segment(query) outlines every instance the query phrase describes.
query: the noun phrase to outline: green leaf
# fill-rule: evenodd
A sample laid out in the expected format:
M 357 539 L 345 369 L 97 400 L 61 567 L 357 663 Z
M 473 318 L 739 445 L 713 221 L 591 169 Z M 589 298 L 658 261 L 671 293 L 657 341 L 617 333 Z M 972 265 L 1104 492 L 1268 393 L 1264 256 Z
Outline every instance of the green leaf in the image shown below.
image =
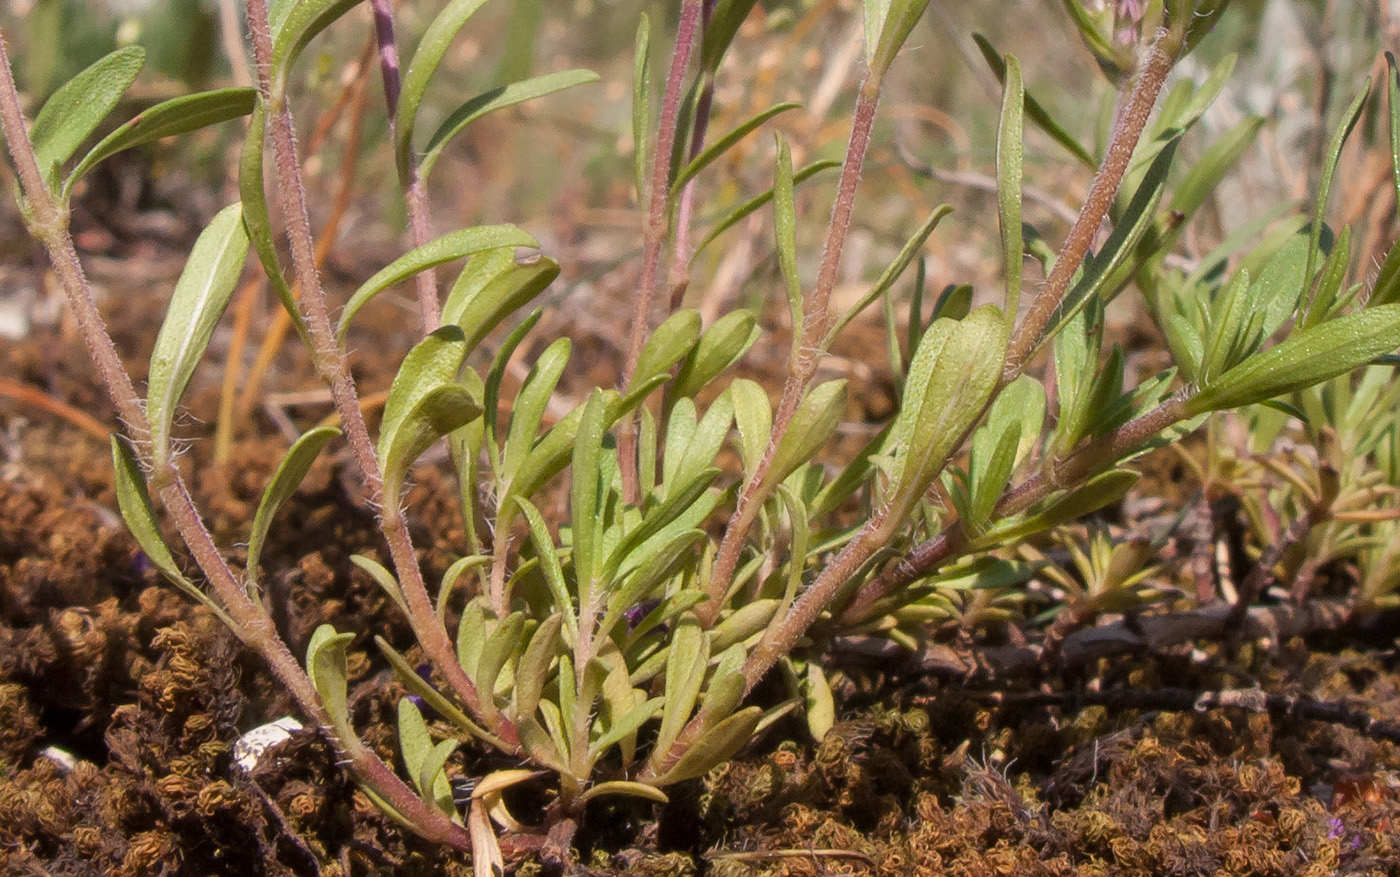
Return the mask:
M 669 434 L 662 496 L 668 499 L 680 489 L 687 489 L 693 480 L 704 470 L 713 466 L 733 421 L 734 411 L 730 395 L 726 393 L 719 396 L 696 425 L 683 449 L 674 454 Z
M 236 203 L 219 212 L 198 238 L 176 286 L 151 357 L 147 403 L 147 413 L 151 423 L 151 445 L 155 466 L 164 467 L 170 455 L 171 428 L 176 407 L 209 343 L 216 325 L 232 295 L 247 256 L 249 240 L 243 225 L 240 206 Z
M 672 767 L 654 781 L 657 786 L 664 786 L 701 776 L 728 760 L 753 738 L 763 712 L 760 707 L 752 706 L 735 713 L 704 732 L 700 739 L 686 750 Z
M 1304 326 L 1308 324 L 1312 305 L 1308 297 L 1313 280 L 1333 180 L 1342 149 L 1360 117 L 1372 83 L 1368 76 L 1364 87 L 1345 112 L 1342 123 L 1334 135 L 1325 158 L 1319 179 L 1317 201 L 1313 218 L 1306 266 L 1301 281 L 1300 299 L 1306 302 L 1302 312 Z
M 1040 102 L 1028 93 L 1024 93 L 1024 114 L 1056 142 L 1084 165 L 1092 170 L 1097 170 L 1098 162 L 1081 146 L 1077 140 L 1058 124 Z M 1006 62 L 986 38 L 979 34 L 973 34 L 972 37 L 988 64 L 1004 87 L 1006 83 Z
M 982 538 L 973 540 L 971 550 L 978 551 L 1009 543 L 1083 517 L 1119 501 L 1138 480 L 1139 474 L 1130 470 L 1114 469 L 1094 476 L 1080 486 L 1048 502 L 1042 510 L 1030 514 L 1023 519 L 1007 522 L 991 529 Z
M 359 287 L 346 304 L 337 327 L 337 338 L 343 342 L 351 320 L 362 307 L 381 292 L 423 271 L 482 251 L 508 247 L 538 248 L 538 240 L 510 224 L 460 229 L 414 249 L 381 270 Z
M 420 176 L 426 181 L 448 142 L 473 122 L 492 112 L 584 84 L 599 81 L 599 76 L 592 71 L 577 69 L 542 75 L 496 88 L 478 95 L 458 107 L 442 124 L 430 139 L 421 157 Z
M 448 303 L 452 305 L 451 312 L 445 305 L 443 322 L 460 325 L 466 334 L 468 352 L 472 351 L 505 318 L 518 311 L 542 292 L 558 275 L 560 270 L 557 261 L 541 257 L 527 264 L 512 263 L 486 283 L 473 296 L 458 295 L 458 285 L 454 285 L 448 296 Z
M 254 590 L 261 552 L 273 518 L 281 507 L 297 490 L 317 457 L 331 439 L 342 433 L 337 427 L 324 426 L 312 429 L 297 439 L 280 462 L 263 494 L 254 517 L 248 545 L 246 567 L 250 597 Z
M 526 519 L 540 564 L 554 603 L 553 608 L 561 615 L 571 641 L 577 642 L 578 636 L 577 611 L 564 576 L 554 541 L 543 518 L 533 504 L 522 498 L 517 498 L 516 502 Z
M 457 813 L 452 791 L 444 772 L 445 763 L 461 744 L 459 740 L 449 738 L 438 742 L 430 751 L 414 777 L 414 781 L 421 795 L 436 806 L 440 811 L 455 817 Z
M 243 208 L 244 224 L 255 252 L 272 286 L 285 310 L 291 317 L 304 343 L 312 344 L 304 319 L 281 267 L 267 202 L 264 182 L 264 149 L 266 122 L 266 107 L 259 96 L 255 104 L 240 159 L 239 178 L 239 194 Z
M 723 315 L 701 335 L 698 343 L 687 353 L 676 374 L 669 392 L 672 399 L 694 397 L 717 377 L 741 358 L 761 335 L 754 312 L 747 310 L 734 310 Z
M 347 699 L 347 646 L 355 637 L 351 632 L 337 633 L 334 627 L 328 624 L 322 624 L 313 632 L 307 649 L 306 668 L 312 684 L 319 695 L 337 734 L 353 734 L 349 723 Z
M 350 559 L 353 564 L 370 576 L 373 581 L 388 595 L 405 615 L 409 615 L 408 607 L 399 584 L 393 573 L 372 558 L 358 554 L 351 554 Z
M 135 80 L 144 63 L 145 53 L 140 47 L 130 46 L 110 53 L 82 71 L 58 89 L 45 103 L 39 112 L 29 133 L 39 169 L 54 196 L 59 192 L 58 168 L 68 160 L 117 105 L 122 96 Z
M 273 96 L 280 97 L 285 93 L 286 81 L 291 68 L 307 45 L 313 38 L 357 4 L 361 0 L 296 0 L 287 4 L 288 9 L 281 21 L 273 27 L 272 39 L 271 80 Z
M 1101 295 L 1108 280 L 1113 277 L 1153 224 L 1156 210 L 1164 191 L 1179 139 L 1174 138 L 1164 144 L 1152 162 L 1108 238 L 1098 252 L 1087 259 L 1081 277 L 1066 295 L 1059 308 L 1052 329 L 1043 335 L 1042 339 L 1054 338 L 1088 302 L 1096 297 L 1106 300 L 1106 296 Z
M 664 501 L 649 512 L 638 526 L 631 530 L 609 553 L 602 578 L 610 582 L 630 555 L 644 546 L 648 541 L 665 530 L 701 499 L 722 472 L 718 467 L 712 466 L 701 470 L 679 489 L 673 489 Z M 606 620 L 603 629 L 611 626 Z
M 872 72 L 877 77 L 882 77 L 892 64 L 895 57 L 906 41 L 928 4 L 930 0 L 865 0 L 865 28 L 867 55 Z
M 775 190 L 771 188 L 744 202 L 731 210 L 719 219 L 696 247 L 691 255 L 692 262 L 715 240 L 726 231 L 773 200 Z M 792 177 L 794 187 L 798 186 L 820 172 L 840 167 L 840 162 L 833 160 L 821 160 L 810 164 L 797 171 Z
M 481 653 L 472 681 L 477 687 L 485 704 L 493 698 L 501 672 L 511 660 L 519 655 L 525 631 L 525 616 L 523 612 L 513 612 L 497 624 L 482 646 Z M 494 706 L 487 709 L 494 710 Z
M 398 502 L 404 478 L 413 462 L 436 441 L 468 423 L 482 414 L 479 398 L 463 385 L 444 385 L 432 389 L 414 404 L 393 436 L 382 459 L 385 502 Z
M 382 413 L 377 453 L 381 460 L 386 458 L 410 412 L 428 393 L 455 380 L 467 351 L 462 331 L 458 326 L 446 325 L 436 330 L 414 346 L 404 358 L 388 392 Z
M 704 28 L 700 56 L 700 65 L 702 69 L 712 73 L 718 70 L 724 56 L 742 24 L 756 4 L 756 0 L 718 0 Z
M 1351 250 L 1351 226 L 1344 226 L 1331 251 L 1327 256 L 1318 275 L 1311 305 L 1299 325 L 1302 329 L 1337 316 L 1347 300 L 1339 297 L 1350 264 Z
M 966 432 L 981 415 L 1001 374 L 1006 328 L 1001 312 L 993 306 L 984 306 L 961 321 L 938 320 L 921 341 L 910 368 L 905 397 L 889 437 L 895 457 L 890 476 L 893 520 L 901 520 L 922 496 Z
M 809 461 L 826 443 L 835 432 L 841 421 L 847 399 L 845 380 L 833 380 L 819 385 L 804 395 L 785 433 L 780 440 L 763 483 L 765 490 L 761 491 L 764 495 L 785 478 L 801 464 Z
M 375 637 L 376 645 L 394 670 L 395 677 L 409 692 L 423 699 L 426 705 L 444 717 L 453 725 L 487 744 L 502 751 L 510 751 L 512 747 L 477 725 L 430 683 L 423 679 L 405 657 L 394 649 L 381 637 Z
M 919 255 L 928 238 L 946 216 L 953 212 L 953 207 L 945 204 L 936 208 L 915 233 L 904 245 L 895 258 L 883 272 L 872 288 L 839 318 L 827 333 L 822 345 L 824 349 L 829 347 L 842 330 L 872 303 L 888 293 L 910 265 Z
M 510 482 L 527 456 L 534 443 L 547 406 L 567 365 L 571 350 L 571 341 L 567 338 L 559 338 L 539 356 L 525 380 L 512 408 L 499 475 L 503 481 Z
M 784 102 L 769 108 L 751 117 L 715 141 L 681 169 L 672 184 L 672 195 L 676 194 L 702 171 L 738 143 L 767 121 L 785 112 L 802 107 L 798 102 Z
M 615 720 L 608 728 L 590 747 L 590 757 L 595 759 L 605 753 L 608 748 L 634 733 L 643 725 L 661 713 L 666 699 L 657 696 L 638 704 Z
M 792 356 L 796 356 L 801 346 L 804 327 L 804 305 L 797 265 L 795 200 L 790 147 L 781 135 L 775 136 L 778 149 L 774 191 L 774 211 L 775 239 L 780 267 L 789 308 L 790 323 L 792 328 Z
M 454 39 L 470 17 L 484 4 L 487 0 L 450 0 L 435 17 L 424 32 L 404 72 L 396 112 L 395 157 L 402 188 L 407 190 L 409 182 L 412 142 L 418 111 L 430 81 Z
M 751 477 L 758 465 L 770 439 L 773 413 L 772 406 L 766 391 L 757 383 L 748 379 L 736 379 L 727 390 L 734 405 L 734 417 L 739 439 L 739 451 L 746 478 Z
M 433 744 L 427 724 L 417 706 L 410 698 L 404 697 L 398 703 L 398 734 L 400 755 L 410 779 L 417 785 L 421 767 L 432 754 Z M 420 785 L 419 790 L 420 794 L 425 794 Z
M 1227 132 L 1201 155 L 1174 188 L 1168 210 L 1191 217 L 1215 190 L 1220 182 L 1248 148 L 1254 144 L 1265 120 L 1258 116 L 1251 116 Z
M 806 677 L 804 689 L 806 704 L 806 716 L 808 728 L 814 740 L 818 742 L 822 741 L 835 722 L 835 709 L 834 698 L 827 677 L 819 662 L 815 660 L 808 660 L 806 668 Z
M 692 613 L 687 612 L 680 620 L 673 634 L 667 654 L 662 720 L 654 750 L 654 759 L 667 753 L 693 712 L 704 678 L 710 655 L 710 634 L 702 629 Z
M 516 671 L 516 680 L 514 697 L 517 716 L 532 716 L 537 708 L 543 688 L 548 680 L 548 673 L 561 643 L 560 631 L 566 616 L 560 612 L 553 612 L 537 627 L 527 646 Z
M 677 362 L 689 354 L 699 340 L 701 327 L 701 318 L 698 311 L 687 309 L 675 312 L 653 331 L 640 354 L 629 388 L 629 393 L 665 373 Z
M 164 101 L 142 112 L 105 137 L 85 155 L 66 180 L 63 187 L 63 201 L 67 199 L 76 183 L 98 163 L 115 154 L 167 137 L 181 135 L 253 113 L 257 98 L 256 90 L 249 87 L 223 89 L 182 96 Z
M 1270 349 L 1245 360 L 1204 387 L 1185 403 L 1188 417 L 1212 411 L 1231 409 L 1263 401 L 1314 385 L 1346 373 L 1400 347 L 1400 304 L 1386 304 L 1367 308 L 1309 328 L 1297 330 L 1284 341 Z
M 163 537 L 148 491 L 143 473 L 131 446 L 125 438 L 112 434 L 111 445 L 115 477 L 114 486 L 121 515 L 139 546 L 154 566 L 183 592 L 208 608 L 231 629 L 237 629 L 236 625 L 220 606 L 182 573 Z
M 1003 249 L 1003 268 L 1006 279 L 1006 293 L 1004 311 L 1008 320 L 1016 320 L 1021 292 L 1024 242 L 1022 234 L 1023 132 L 1023 115 L 1025 100 L 1020 64 L 1014 56 L 1008 55 L 1005 60 L 1006 69 L 1004 94 L 997 143 L 997 170 L 998 213 Z
M 580 607 L 591 607 L 592 588 L 602 555 L 603 522 L 599 520 L 600 481 L 602 446 L 606 429 L 604 400 L 601 391 L 595 390 L 585 404 L 572 455 L 571 509 L 573 530 L 573 563 L 578 583 L 578 596 Z
M 634 171 L 636 190 L 639 198 L 643 197 L 646 189 L 646 182 L 652 110 L 652 85 L 649 52 L 650 27 L 648 15 L 641 13 L 635 39 L 632 87 L 632 124 Z

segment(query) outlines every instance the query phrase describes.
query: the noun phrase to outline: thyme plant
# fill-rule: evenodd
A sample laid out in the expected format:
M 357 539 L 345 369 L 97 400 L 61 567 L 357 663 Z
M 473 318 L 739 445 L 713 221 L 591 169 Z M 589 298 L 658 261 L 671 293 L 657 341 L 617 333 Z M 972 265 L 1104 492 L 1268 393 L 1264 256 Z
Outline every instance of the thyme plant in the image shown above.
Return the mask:
M 112 442 L 121 512 L 153 564 L 258 652 L 383 810 L 426 839 L 470 850 L 482 874 L 514 853 L 547 845 L 562 856 L 589 801 L 612 794 L 666 802 L 668 788 L 722 764 L 776 718 L 797 709 L 818 738 L 835 721 L 825 648 L 837 637 L 864 632 L 914 646 L 929 635 L 929 620 L 979 609 L 966 596 L 991 585 L 1013 589 L 1029 577 L 1023 540 L 1118 502 L 1137 480 L 1128 461 L 1197 427 L 1207 416 L 1326 385 L 1316 405 L 1345 406 L 1352 372 L 1400 347 L 1400 251 L 1392 249 L 1371 294 L 1342 289 L 1348 249 L 1324 224 L 1335 158 L 1364 105 L 1361 93 L 1335 139 L 1311 221 L 1289 242 L 1231 264 L 1223 251 L 1188 275 L 1167 266 L 1181 230 L 1259 131 L 1256 119 L 1227 134 L 1184 173 L 1173 173 L 1178 146 L 1231 77 L 1228 59 L 1200 86 L 1184 79 L 1161 99 L 1171 69 L 1224 15 L 1228 0 L 1062 4 L 1119 95 L 1106 146 L 1097 156 L 1073 138 L 1024 90 L 1018 59 L 980 43 L 1004 88 L 997 139 L 997 198 L 1004 280 L 1000 303 L 973 308 L 970 287 L 949 287 L 926 321 L 916 293 L 905 340 L 891 342 L 901 390 L 897 413 L 858 455 L 834 469 L 816 461 L 843 419 L 845 381 L 816 382 L 819 364 L 841 330 L 873 303 L 893 313 L 896 285 L 950 208 L 936 207 L 864 297 L 843 313 L 832 299 L 884 84 L 929 0 L 865 0 L 865 62 L 814 285 L 800 281 L 795 190 L 835 162 L 796 168 L 780 136 L 773 185 L 721 218 L 694 244 L 704 172 L 734 145 L 795 104 L 778 105 L 711 137 L 717 72 L 756 0 L 680 0 L 675 45 L 654 107 L 647 21 L 639 27 L 632 94 L 642 256 L 621 375 L 547 428 L 544 414 L 571 356 L 566 337 L 546 346 L 502 418 L 505 366 L 542 316 L 533 302 L 560 272 L 527 231 L 504 224 L 434 234 L 427 195 L 446 143 L 485 113 L 597 78 L 578 70 L 520 81 L 468 99 L 427 139 L 417 130 L 422 102 L 453 39 L 485 0 L 448 0 L 410 51 L 403 51 L 389 0 L 371 2 L 396 162 L 414 247 L 338 302 L 318 277 L 288 94 L 292 71 L 311 41 L 357 4 L 348 0 L 247 0 L 256 88 L 215 89 L 149 108 L 79 154 L 141 69 L 139 49 L 114 51 L 58 90 L 29 125 L 0 42 L 0 112 L 28 229 L 44 245 L 127 433 Z M 252 250 L 332 393 L 342 426 L 312 429 L 291 445 L 252 519 L 246 565 L 239 570 L 208 532 L 175 461 L 172 425 L 182 397 Z M 67 230 L 69 205 L 82 175 L 115 152 L 247 115 L 237 202 L 220 212 L 198 238 L 172 296 L 142 396 L 117 356 Z M 377 644 L 409 693 L 399 704 L 399 765 L 386 764 L 364 743 L 347 710 L 346 650 L 356 633 L 318 628 L 302 662 L 276 634 L 258 563 L 275 517 L 321 452 L 344 441 L 386 543 L 392 567 L 357 558 L 408 618 L 432 678 L 383 640 Z M 780 397 L 726 373 L 762 335 L 756 313 L 736 308 L 708 324 L 683 304 L 694 252 L 767 205 L 793 339 Z M 423 339 L 404 355 L 373 436 L 347 364 L 346 337 L 368 300 L 415 278 Z M 440 582 L 426 582 L 406 526 L 402 495 L 414 461 L 445 437 L 459 481 L 467 544 Z M 1093 183 L 1057 252 L 1022 220 L 1024 125 L 1029 120 L 1093 171 Z M 1054 636 L 1098 614 L 1156 598 L 1137 568 L 1143 552 L 1099 538 L 1073 556 L 1081 575 L 1058 574 L 1071 602 Z M 1176 358 L 1176 369 L 1128 386 L 1121 350 L 1104 350 L 1104 304 L 1131 287 L 1144 292 Z M 527 765 L 480 778 L 463 815 L 444 766 L 467 738 Z M 503 808 L 501 790 L 544 771 L 555 794 L 544 825 L 526 831 Z M 1383 604 L 1396 586 L 1385 544 L 1362 540 L 1366 601 Z M 568 471 L 568 515 L 554 526 L 538 506 L 541 490 Z M 189 577 L 166 541 L 156 500 L 200 573 Z M 1395 64 L 1388 77 L 1392 150 L 1400 156 Z M 1372 369 L 1357 393 L 1379 399 L 1390 372 Z M 431 269 L 466 260 L 444 295 Z M 776 670 L 783 696 L 754 699 L 754 689 Z M 1030 287 L 1022 270 L 1027 255 L 1042 261 L 1045 281 Z M 488 357 L 482 343 L 502 324 L 505 334 Z M 721 465 L 726 445 L 737 451 L 739 471 Z M 274 229 L 269 196 L 286 224 Z

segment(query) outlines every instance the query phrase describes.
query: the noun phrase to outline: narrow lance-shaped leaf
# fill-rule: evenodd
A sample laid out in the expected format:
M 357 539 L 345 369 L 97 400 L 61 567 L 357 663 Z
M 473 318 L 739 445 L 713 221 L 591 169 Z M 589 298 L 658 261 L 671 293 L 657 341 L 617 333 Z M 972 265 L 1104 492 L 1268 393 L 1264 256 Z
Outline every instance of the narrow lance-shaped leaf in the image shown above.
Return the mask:
M 387 394 L 382 416 L 377 451 L 381 459 L 386 457 L 390 446 L 396 441 L 396 434 L 415 405 L 433 390 L 454 380 L 457 375 L 467 351 L 462 331 L 458 326 L 447 325 L 436 330 L 414 346 L 404 358 Z
M 508 247 L 538 247 L 538 241 L 524 231 L 509 225 L 475 227 L 454 231 L 412 250 L 378 272 L 359 287 L 346 304 L 337 328 L 337 337 L 343 340 L 351 320 L 362 307 L 381 292 L 423 271 L 482 251 Z
M 865 0 L 867 53 L 870 63 L 872 75 L 878 78 L 882 77 L 892 64 L 895 57 L 904 44 L 928 5 L 929 0 Z M 872 35 L 872 23 L 878 28 Z
M 1350 371 L 1400 347 L 1400 304 L 1387 304 L 1368 308 L 1294 333 L 1275 347 L 1249 358 L 1220 376 L 1186 402 L 1188 416 L 1234 408 L 1263 401 L 1320 383 Z
M 645 196 L 649 138 L 652 110 L 652 86 L 649 53 L 649 41 L 650 33 L 648 16 L 642 12 L 635 39 L 632 87 L 632 116 L 633 160 L 636 191 L 639 199 Z
M 1363 88 L 1348 108 L 1329 146 L 1319 179 L 1317 199 L 1312 225 L 1307 263 L 1301 282 L 1303 301 L 1303 323 L 1307 325 L 1311 306 L 1308 297 L 1320 248 L 1327 207 L 1330 199 L 1330 191 L 1342 149 L 1360 117 L 1370 90 L 1371 81 L 1368 77 Z
M 712 73 L 718 69 L 723 58 L 743 22 L 756 4 L 757 0 L 718 0 L 705 27 L 701 45 L 700 62 L 701 68 Z
M 570 357 L 571 341 L 566 337 L 555 341 L 541 354 L 532 367 L 511 409 L 509 425 L 501 462 L 500 478 L 506 482 L 511 480 L 535 442 L 545 411 Z M 493 410 L 488 404 L 488 412 Z
M 77 182 L 98 163 L 115 154 L 164 138 L 184 134 L 250 114 L 255 108 L 257 97 L 256 90 L 250 87 L 235 87 L 182 96 L 164 101 L 142 112 L 104 138 L 87 153 L 64 182 L 63 192 L 65 201 Z
M 492 112 L 580 85 L 598 81 L 598 75 L 591 71 L 578 69 L 546 74 L 497 88 L 476 96 L 462 105 L 447 118 L 429 140 L 421 158 L 420 174 L 426 180 L 449 141 L 474 121 Z
M 918 256 L 928 238 L 946 216 L 953 212 L 953 207 L 945 204 L 936 208 L 903 247 L 896 257 L 882 273 L 872 288 L 844 313 L 827 333 L 822 343 L 823 349 L 828 348 L 842 330 L 872 303 L 888 293 L 899 280 L 907 268 Z
M 436 441 L 480 416 L 482 411 L 479 399 L 461 385 L 447 385 L 435 388 L 414 405 L 395 434 L 383 459 L 385 502 L 397 502 L 408 469 L 416 459 Z
M 649 337 L 638 359 L 629 391 L 648 383 L 655 377 L 664 373 L 689 353 L 700 338 L 701 318 L 698 311 L 691 309 L 683 309 L 671 315 Z
M 692 262 L 715 240 L 726 231 L 773 200 L 773 190 L 771 188 L 736 207 L 717 221 L 695 248 L 691 256 Z M 821 160 L 805 166 L 793 174 L 794 187 L 799 186 L 817 173 L 839 167 L 841 163 L 834 160 Z
M 125 438 L 113 434 L 111 438 L 112 455 L 115 475 L 114 486 L 121 515 L 138 544 L 154 567 L 169 579 L 186 594 L 207 607 L 231 629 L 238 629 L 233 621 L 213 600 L 182 573 L 164 539 L 153 508 L 143 473 L 132 448 Z
M 1021 291 L 1024 243 L 1022 234 L 1023 130 L 1024 93 L 1020 64 L 1014 56 L 1008 55 L 1005 60 L 1006 68 L 1004 96 L 998 132 L 997 151 L 997 177 L 998 211 L 1003 249 L 1004 270 L 1006 279 L 1005 315 L 1009 322 L 1015 322 Z
M 574 446 L 572 464 L 571 508 L 574 531 L 573 560 L 578 582 L 578 593 L 581 611 L 587 611 L 591 606 L 592 585 L 602 556 L 602 530 L 598 515 L 599 482 L 601 467 L 602 444 L 606 428 L 604 399 L 600 391 L 595 390 L 586 403 Z
M 243 224 L 240 205 L 234 204 L 219 212 L 197 240 L 176 286 L 152 354 L 146 411 L 151 423 L 151 442 L 153 459 L 156 467 L 162 467 L 168 462 L 170 451 L 170 432 L 176 407 L 206 349 L 218 321 L 230 300 L 247 256 L 249 240 Z
M 655 785 L 664 786 L 701 776 L 729 759 L 753 738 L 763 714 L 761 707 L 753 706 L 738 711 L 709 729 L 685 751 L 671 768 L 655 780 Z
M 695 396 L 721 373 L 735 363 L 755 342 L 761 333 L 755 315 L 750 310 L 735 310 L 721 316 L 704 332 L 696 346 L 689 352 L 677 371 L 669 393 L 672 398 L 683 398 Z
M 339 429 L 329 426 L 313 428 L 297 439 L 282 460 L 263 494 L 254 517 L 248 545 L 246 565 L 250 595 L 255 586 L 260 555 L 273 518 L 284 503 L 295 493 L 317 457 L 331 439 L 342 434 Z
M 826 443 L 835 432 L 841 421 L 847 397 L 845 380 L 834 380 L 819 385 L 808 392 L 799 404 L 785 433 L 779 443 L 763 483 L 764 491 L 770 490 L 800 465 L 810 460 Z
M 504 319 L 522 308 L 547 288 L 560 273 L 558 262 L 542 257 L 528 264 L 512 264 L 483 286 L 476 294 L 464 299 L 455 295 L 456 287 L 449 293 L 447 304 L 452 305 L 449 320 L 449 308 L 445 305 L 443 321 L 461 326 L 466 335 L 468 351 L 474 350 L 481 340 Z
M 404 72 L 396 113 L 395 158 L 402 186 L 407 189 L 413 136 L 419 107 L 433 75 L 459 31 L 486 0 L 450 0 L 432 21 L 424 32 Z
M 795 225 L 796 226 L 794 188 L 790 146 L 780 134 L 775 136 L 777 147 L 777 161 L 774 191 L 774 214 L 775 236 L 779 262 L 788 303 L 792 330 L 793 357 L 797 355 L 802 343 L 804 320 L 804 305 L 797 265 Z
M 1057 123 L 1040 102 L 1029 93 L 1024 93 L 1024 111 L 1026 116 L 1075 158 L 1088 168 L 1097 170 L 1098 164 L 1076 139 Z M 1002 84 L 1006 84 L 1006 62 L 991 44 L 980 34 L 973 34 L 973 39 L 990 67 Z
M 304 319 L 281 267 L 267 202 L 264 182 L 264 145 L 266 129 L 266 107 L 260 96 L 256 99 L 240 158 L 239 177 L 239 194 L 243 209 L 244 224 L 255 252 L 279 300 L 291 318 L 304 343 L 312 345 Z
M 85 69 L 58 89 L 41 108 L 29 133 L 39 168 L 52 192 L 58 192 L 57 167 L 66 162 L 115 107 L 125 92 L 135 80 L 144 63 L 145 53 L 141 48 L 132 46 L 116 50 Z
M 291 68 L 301 53 L 313 38 L 353 7 L 361 0 L 297 0 L 284 4 L 286 11 L 272 26 L 273 51 L 271 62 L 271 74 L 272 92 L 275 97 L 281 97 L 285 92 L 286 81 Z
M 348 720 L 347 687 L 347 646 L 355 638 L 351 632 L 339 633 L 329 624 L 321 624 L 313 633 L 307 648 L 306 668 L 311 681 L 332 721 L 334 729 L 338 734 L 346 735 L 353 733 Z
M 782 113 L 801 107 L 799 102 L 784 102 L 769 108 L 753 116 L 719 138 L 681 169 L 672 185 L 673 194 L 677 192 L 702 171 L 739 142 L 767 121 Z

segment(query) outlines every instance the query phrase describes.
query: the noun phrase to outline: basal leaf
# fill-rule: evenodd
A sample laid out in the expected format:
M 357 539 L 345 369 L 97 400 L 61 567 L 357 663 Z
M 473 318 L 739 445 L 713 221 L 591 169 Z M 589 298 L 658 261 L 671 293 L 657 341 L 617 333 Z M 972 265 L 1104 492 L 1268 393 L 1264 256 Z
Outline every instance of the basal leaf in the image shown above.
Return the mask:
M 389 596 L 406 616 L 410 613 L 398 581 L 390 570 L 371 558 L 360 554 L 351 554 L 350 559 L 353 564 L 370 576 L 373 581 Z
M 707 729 L 696 743 L 690 746 L 671 768 L 655 780 L 656 785 L 664 786 L 701 776 L 728 760 L 753 738 L 763 713 L 761 707 L 753 706 L 738 711 L 711 728 Z
M 453 325 L 446 325 L 433 332 L 413 347 L 402 361 L 388 392 L 382 413 L 377 453 L 381 460 L 385 459 L 409 413 L 428 393 L 455 380 L 467 351 L 461 328 Z
M 809 731 L 815 741 L 822 741 L 835 722 L 835 705 L 833 695 L 825 673 L 819 662 L 810 659 L 807 663 L 804 690 L 806 702 L 806 718 Z
M 482 409 L 479 397 L 463 386 L 452 384 L 435 387 L 414 404 L 393 436 L 382 459 L 385 502 L 398 502 L 404 478 L 413 462 L 436 441 L 480 416 Z
M 700 337 L 701 319 L 698 311 L 686 309 L 677 311 L 656 328 L 648 339 L 638 359 L 629 389 L 629 393 L 664 373 L 692 351 Z
M 485 284 L 474 296 L 457 298 L 455 285 L 448 298 L 451 303 L 455 297 L 460 303 L 460 310 L 454 309 L 450 321 L 445 307 L 443 323 L 451 322 L 461 326 L 466 335 L 468 351 L 472 351 L 491 331 L 507 317 L 517 312 L 547 288 L 560 273 L 558 262 L 541 256 L 528 264 L 511 264 Z
M 787 431 L 780 440 L 763 483 L 769 490 L 793 472 L 798 466 L 811 460 L 833 435 L 841 422 L 847 398 L 845 380 L 834 380 L 819 385 L 807 392 L 800 402 Z
M 643 798 L 661 804 L 668 804 L 670 800 L 666 794 L 653 786 L 638 782 L 617 780 L 600 783 L 590 787 L 581 794 L 578 800 L 582 803 L 601 797 L 618 795 Z
M 347 646 L 354 638 L 354 634 L 347 632 L 338 634 L 330 624 L 322 624 L 313 632 L 307 648 L 306 668 L 313 686 L 319 695 L 337 733 L 341 734 L 352 733 L 349 723 L 347 699 Z
M 571 350 L 571 341 L 567 338 L 559 338 L 539 356 L 526 378 L 512 408 L 499 476 L 506 482 L 511 481 L 534 444 L 546 409 L 568 362 Z

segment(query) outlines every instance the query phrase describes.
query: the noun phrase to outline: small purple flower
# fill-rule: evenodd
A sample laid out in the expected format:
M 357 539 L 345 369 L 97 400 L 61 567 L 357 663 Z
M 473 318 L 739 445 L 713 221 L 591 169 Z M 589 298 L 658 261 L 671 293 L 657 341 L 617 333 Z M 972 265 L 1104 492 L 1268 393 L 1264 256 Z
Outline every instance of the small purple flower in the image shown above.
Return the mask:
M 634 630 L 639 623 L 649 614 L 661 604 L 661 598 L 652 598 L 642 601 L 627 609 L 624 614 L 628 624 L 628 631 Z

